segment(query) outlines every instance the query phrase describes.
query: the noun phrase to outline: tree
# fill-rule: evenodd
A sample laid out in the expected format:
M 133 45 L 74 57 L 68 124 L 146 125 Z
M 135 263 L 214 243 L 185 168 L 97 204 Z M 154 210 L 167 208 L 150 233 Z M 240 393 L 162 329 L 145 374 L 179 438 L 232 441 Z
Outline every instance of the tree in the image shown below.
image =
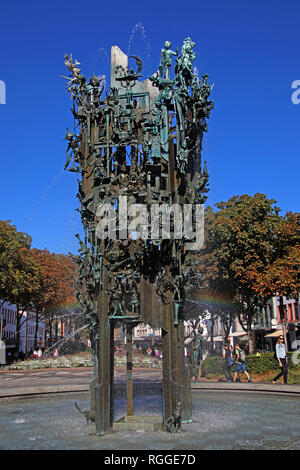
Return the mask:
M 16 269 L 19 262 L 20 249 L 30 249 L 31 243 L 31 237 L 24 233 L 18 232 L 15 226 L 9 224 L 10 221 L 0 221 L 0 298 L 2 302 L 11 301 L 12 293 L 15 292 L 16 281 L 18 273 Z
M 51 253 L 47 250 L 43 250 L 33 249 L 32 252 L 39 265 L 40 275 L 40 282 L 39 289 L 35 292 L 35 297 L 33 302 L 36 310 L 35 347 L 37 343 L 37 332 L 40 313 L 48 320 L 50 341 L 52 339 L 52 327 L 55 314 L 60 310 L 65 310 L 69 306 L 77 303 L 73 285 L 75 278 L 75 271 L 77 267 L 70 257 L 66 255 Z
M 22 316 L 27 308 L 36 308 L 36 320 L 34 346 L 37 347 L 37 334 L 40 314 L 45 315 L 48 320 L 50 331 L 52 330 L 52 322 L 56 312 L 62 309 L 66 310 L 69 306 L 77 303 L 73 286 L 77 266 L 68 255 L 51 253 L 47 250 L 31 249 L 32 238 L 25 233 L 18 232 L 16 228 L 7 221 L 0 221 L 0 299 L 2 303 L 7 302 L 16 304 L 17 308 L 16 337 L 16 348 L 19 349 L 20 337 L 20 330 L 22 326 Z
M 255 262 L 245 277 L 245 282 L 255 285 L 255 291 L 260 295 L 268 296 L 277 294 L 291 298 L 296 298 L 300 287 L 299 267 L 300 263 L 300 214 L 295 214 L 288 212 L 285 216 L 279 219 L 273 230 L 273 242 L 268 265 L 263 269 L 258 269 Z
M 17 305 L 16 339 L 16 348 L 19 349 L 20 338 L 21 320 L 23 313 L 32 303 L 33 297 L 39 286 L 39 270 L 38 265 L 32 254 L 30 248 L 32 240 L 30 236 L 22 232 L 18 232 L 15 226 L 9 224 L 9 221 L 0 221 L 0 299 Z
M 214 212 L 210 206 L 206 211 L 206 230 L 205 245 L 200 259 L 204 275 L 212 292 L 228 299 L 235 303 L 237 307 L 237 314 L 242 328 L 248 333 L 249 343 L 249 349 L 252 350 L 253 346 L 251 339 L 252 323 L 269 296 L 267 292 L 257 291 L 256 286 L 256 276 L 251 277 L 248 273 L 264 273 L 269 266 L 274 244 L 274 231 L 280 221 L 279 208 L 275 206 L 276 201 L 268 198 L 262 194 L 256 194 L 252 197 L 248 195 L 234 196 L 226 202 L 221 202 L 216 204 L 218 211 Z
M 28 248 L 23 248 L 19 250 L 19 255 L 17 259 L 15 278 L 15 286 L 12 292 L 11 299 L 12 303 L 16 304 L 17 308 L 16 340 L 16 348 L 19 349 L 20 337 L 20 331 L 23 323 L 27 321 L 25 317 L 22 324 L 22 318 L 26 310 L 32 307 L 37 290 L 38 291 L 40 284 L 40 277 L 39 266 L 30 249 Z M 27 323 L 25 327 L 27 328 Z
M 255 263 L 247 274 L 248 282 L 254 284 L 256 293 L 261 296 L 268 297 L 279 295 L 280 299 L 280 304 L 279 308 L 285 343 L 287 345 L 286 335 L 285 314 L 284 310 L 283 297 L 292 298 L 297 298 L 300 288 L 300 214 L 296 213 L 288 212 L 285 216 L 279 219 L 273 230 L 273 243 L 269 263 L 264 270 L 258 269 Z

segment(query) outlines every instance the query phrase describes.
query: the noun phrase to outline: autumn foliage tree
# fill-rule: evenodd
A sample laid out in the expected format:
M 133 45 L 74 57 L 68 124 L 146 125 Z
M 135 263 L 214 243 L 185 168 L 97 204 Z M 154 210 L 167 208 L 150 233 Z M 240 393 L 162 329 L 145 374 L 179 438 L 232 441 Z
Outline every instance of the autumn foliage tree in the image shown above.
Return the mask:
M 279 219 L 273 230 L 273 241 L 268 264 L 263 270 L 255 262 L 246 275 L 246 282 L 254 284 L 256 292 L 261 295 L 268 296 L 277 294 L 290 298 L 297 297 L 300 286 L 300 276 L 299 272 L 300 260 L 300 214 L 288 212 L 284 217 Z
M 75 293 L 73 285 L 75 278 L 75 271 L 77 267 L 70 257 L 66 255 L 51 253 L 47 250 L 43 250 L 33 249 L 32 252 L 39 266 L 40 274 L 40 283 L 34 299 L 34 304 L 36 311 L 35 345 L 37 342 L 37 332 L 39 317 L 41 313 L 47 321 L 49 326 L 50 338 L 52 337 L 52 325 L 55 314 L 59 309 L 65 308 L 69 305 L 76 303 Z
M 300 214 L 296 213 L 288 212 L 285 216 L 279 219 L 273 230 L 273 242 L 268 265 L 262 269 L 254 263 L 252 267 L 248 271 L 245 281 L 254 286 L 256 294 L 266 297 L 279 295 L 280 299 L 280 316 L 286 344 L 286 330 L 283 297 L 292 298 L 297 298 L 300 288 Z
M 205 245 L 200 258 L 205 279 L 211 291 L 216 295 L 229 299 L 238 305 L 237 313 L 242 326 L 249 336 L 249 345 L 251 350 L 250 336 L 253 322 L 260 309 L 270 297 L 278 292 L 288 292 L 291 286 L 296 287 L 295 283 L 297 268 L 294 257 L 298 249 L 295 240 L 295 222 L 294 217 L 290 216 L 283 218 L 279 215 L 280 210 L 273 199 L 269 199 L 263 194 L 257 194 L 253 196 L 245 195 L 232 197 L 226 202 L 221 202 L 215 205 L 218 210 L 216 211 L 209 207 L 206 211 Z M 289 279 L 285 289 L 285 282 Z M 289 275 L 285 275 L 288 269 Z
M 58 308 L 64 308 L 77 302 L 73 286 L 77 266 L 68 255 L 55 254 L 45 250 L 31 249 L 32 238 L 25 233 L 17 231 L 16 227 L 7 221 L 0 221 L 0 299 L 1 303 L 8 302 L 17 305 L 16 344 L 17 351 L 19 349 L 21 325 L 25 320 L 22 315 L 27 309 L 32 308 L 36 310 L 35 347 L 37 346 L 37 335 L 39 319 L 39 315 L 43 314 L 48 321 L 51 330 L 53 314 Z

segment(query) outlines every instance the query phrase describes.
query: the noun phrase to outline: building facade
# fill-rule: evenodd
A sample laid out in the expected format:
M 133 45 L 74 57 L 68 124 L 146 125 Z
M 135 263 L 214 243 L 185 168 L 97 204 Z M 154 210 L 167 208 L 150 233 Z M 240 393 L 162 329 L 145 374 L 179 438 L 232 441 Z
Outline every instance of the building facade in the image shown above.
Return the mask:
M 279 307 L 280 305 L 280 296 L 274 296 L 255 318 L 252 325 L 252 330 L 255 335 L 256 344 L 259 349 L 269 349 L 272 344 L 272 338 L 276 338 L 277 334 L 282 331 L 282 324 Z M 284 312 L 287 335 L 288 349 L 291 350 L 296 350 L 300 348 L 300 318 L 299 305 L 297 299 L 289 299 L 283 297 Z M 247 337 L 242 327 L 237 319 L 236 319 L 233 326 L 231 336 L 240 337 L 241 340 L 247 340 Z
M 0 309 L 0 340 L 4 341 L 7 351 L 16 349 L 16 339 L 17 315 L 21 315 L 20 322 L 20 337 L 19 352 L 22 352 L 26 354 L 34 347 L 34 343 L 36 320 L 36 315 L 34 311 L 28 310 L 23 312 L 19 311 L 18 313 L 16 305 L 5 302 Z M 37 335 L 37 343 L 38 347 L 44 347 L 45 333 L 45 322 L 39 320 Z
M 282 326 L 279 307 L 281 299 L 277 296 L 272 298 L 253 321 L 252 330 L 254 333 L 255 349 L 260 350 L 269 350 L 273 349 L 277 334 L 282 330 Z M 222 351 L 224 338 L 224 328 L 220 317 L 214 313 L 213 315 L 208 310 L 199 315 L 199 327 L 203 328 L 202 336 L 204 337 L 207 343 L 207 348 L 210 354 L 217 354 Z M 288 299 L 283 297 L 284 308 L 287 333 L 288 349 L 292 351 L 300 348 L 300 317 L 299 304 L 296 299 Z M 140 323 L 134 330 L 134 341 L 138 344 L 153 344 L 157 341 L 161 334 L 161 330 L 154 330 L 148 325 Z M 248 343 L 248 337 L 236 317 L 229 336 L 232 346 L 239 337 L 240 341 Z M 193 329 L 189 322 L 184 321 L 185 337 L 189 338 L 193 336 Z M 269 337 L 270 334 L 275 336 Z

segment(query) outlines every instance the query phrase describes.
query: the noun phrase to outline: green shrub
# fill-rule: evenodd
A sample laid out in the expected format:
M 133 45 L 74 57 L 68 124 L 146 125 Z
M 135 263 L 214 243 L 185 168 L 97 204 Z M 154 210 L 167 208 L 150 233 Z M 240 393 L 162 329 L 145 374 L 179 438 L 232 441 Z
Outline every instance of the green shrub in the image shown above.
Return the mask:
M 223 358 L 219 356 L 209 356 L 203 361 L 202 366 L 202 376 L 204 377 L 208 375 L 209 374 L 223 374 Z
M 268 372 L 269 370 L 273 370 L 277 368 L 278 368 L 278 361 L 273 357 L 273 353 L 265 353 L 258 356 L 253 355 L 255 354 L 251 354 L 246 357 L 246 367 L 250 374 L 260 374 Z
M 246 357 L 246 366 L 248 371 L 252 374 L 262 374 L 267 372 L 270 370 L 278 369 L 279 367 L 277 359 L 274 358 L 274 353 L 273 352 L 269 353 L 264 353 L 259 356 L 254 355 L 256 354 L 251 354 Z M 209 356 L 203 361 L 202 368 L 202 376 L 204 377 L 210 374 L 223 374 L 223 358 L 220 356 Z M 288 365 L 289 369 L 300 369 L 300 365 L 297 365 L 292 362 L 291 357 L 293 353 L 288 351 L 287 355 L 288 359 Z M 234 365 L 231 370 L 234 371 L 236 365 Z
M 274 352 L 270 353 L 264 353 L 259 356 L 254 355 L 256 354 L 251 354 L 247 356 L 246 361 L 247 368 L 249 372 L 257 374 L 264 373 L 270 370 L 279 368 L 278 360 L 274 358 Z M 295 368 L 299 368 L 299 365 L 294 364 L 291 359 L 293 352 L 287 352 L 288 364 L 288 368 L 291 369 Z

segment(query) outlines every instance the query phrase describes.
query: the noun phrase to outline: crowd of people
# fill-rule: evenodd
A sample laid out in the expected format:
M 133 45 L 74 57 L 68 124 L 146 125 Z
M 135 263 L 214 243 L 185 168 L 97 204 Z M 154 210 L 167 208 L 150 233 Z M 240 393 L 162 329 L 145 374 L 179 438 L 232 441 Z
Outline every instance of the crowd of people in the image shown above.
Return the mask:
M 153 357 L 158 360 L 162 360 L 163 355 L 162 348 L 161 346 L 143 346 L 136 347 L 138 346 L 134 345 L 132 347 L 133 350 L 143 354 L 149 357 Z M 121 353 L 123 348 L 117 345 L 113 348 L 116 353 Z
M 233 346 L 228 342 L 224 344 L 223 357 L 223 368 L 225 377 L 227 382 L 236 382 L 238 374 L 241 370 L 246 376 L 249 382 L 253 382 L 252 381 L 246 367 L 246 355 L 245 351 L 241 347 L 239 343 L 237 343 L 234 350 Z M 278 361 L 278 364 L 281 370 L 279 374 L 271 380 L 274 385 L 279 378 L 283 376 L 284 384 L 287 384 L 288 376 L 288 365 L 286 352 L 286 348 L 284 343 L 284 339 L 283 335 L 280 335 L 277 340 L 274 354 L 274 358 Z M 232 376 L 232 369 L 235 365 L 234 374 Z
M 223 357 L 224 361 L 223 365 L 224 369 L 224 374 L 227 382 L 236 382 L 238 374 L 241 370 L 247 376 L 248 382 L 252 381 L 246 367 L 246 355 L 244 350 L 240 347 L 239 343 L 236 344 L 235 351 L 235 361 L 233 356 L 234 352 L 234 348 L 229 343 L 225 343 L 224 348 Z M 232 374 L 232 368 L 235 365 L 234 377 Z
M 246 362 L 246 354 L 244 349 L 238 341 L 234 348 L 228 340 L 224 345 L 223 352 L 223 372 L 227 382 L 237 382 L 239 372 L 242 372 L 246 375 L 248 382 L 253 382 L 247 369 Z M 282 375 L 284 384 L 287 384 L 288 378 L 288 364 L 283 334 L 277 338 L 274 357 L 278 362 L 280 372 L 271 380 L 274 385 Z M 203 342 L 202 331 L 198 330 L 196 336 L 196 341 L 194 341 L 193 356 L 193 362 L 194 368 L 192 380 L 197 384 L 202 374 L 202 363 L 204 358 L 203 349 Z M 157 360 L 162 360 L 163 356 L 162 348 L 158 346 L 153 346 L 143 347 L 139 346 L 138 350 L 149 357 L 153 357 Z M 41 347 L 31 350 L 27 356 L 36 359 L 40 359 L 45 353 Z M 185 356 L 186 366 L 191 362 L 189 356 L 191 352 L 185 346 Z M 56 347 L 52 353 L 52 357 L 58 357 L 59 353 Z M 25 353 L 23 356 L 19 353 L 18 357 L 13 358 L 16 360 L 25 359 Z M 115 345 L 115 352 L 121 352 L 121 348 Z
M 157 360 L 162 359 L 162 349 L 157 347 L 151 347 L 149 346 L 146 351 L 146 354 L 151 357 L 155 357 Z

